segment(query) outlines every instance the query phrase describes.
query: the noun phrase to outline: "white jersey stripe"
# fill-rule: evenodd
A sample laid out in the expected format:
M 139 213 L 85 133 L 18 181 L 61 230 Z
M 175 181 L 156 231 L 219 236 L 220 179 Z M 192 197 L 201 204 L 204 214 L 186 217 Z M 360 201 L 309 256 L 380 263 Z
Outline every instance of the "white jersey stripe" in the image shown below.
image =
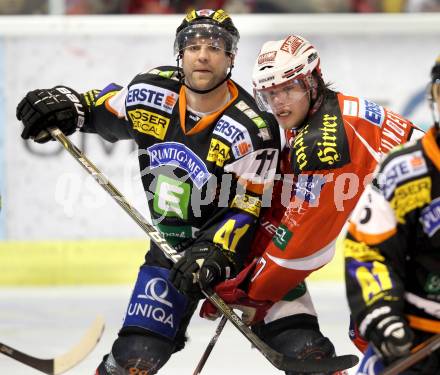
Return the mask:
M 284 268 L 298 270 L 313 270 L 318 268 L 330 262 L 334 255 L 335 251 L 335 247 L 336 239 L 335 239 L 322 249 L 307 257 L 295 259 L 284 259 L 280 258 L 267 254 L 270 260 L 271 260 L 278 265 Z

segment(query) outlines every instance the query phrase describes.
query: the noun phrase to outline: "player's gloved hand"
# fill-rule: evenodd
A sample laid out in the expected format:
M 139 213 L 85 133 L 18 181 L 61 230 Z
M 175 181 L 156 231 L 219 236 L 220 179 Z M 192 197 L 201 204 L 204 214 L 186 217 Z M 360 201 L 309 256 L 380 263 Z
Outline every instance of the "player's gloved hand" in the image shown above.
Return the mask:
M 243 312 L 242 319 L 246 324 L 251 325 L 263 320 L 268 310 L 274 303 L 270 301 L 259 301 L 251 299 L 246 292 L 248 284 L 257 263 L 257 260 L 255 260 L 239 273 L 235 278 L 224 281 L 217 285 L 214 290 L 230 307 L 238 309 Z M 220 316 L 220 314 L 216 307 L 208 300 L 205 300 L 200 311 L 200 316 L 207 319 L 214 320 Z
M 24 128 L 21 135 L 23 139 L 33 139 L 39 143 L 45 143 L 53 138 L 44 130 L 49 126 L 56 126 L 67 135 L 74 133 L 78 128 L 82 127 L 86 120 L 87 108 L 83 99 L 80 94 L 67 87 L 61 86 L 57 86 L 50 89 L 39 89 L 28 92 L 18 105 L 16 111 L 16 116 L 19 121 L 22 121 Z
M 200 287 L 204 289 L 211 287 L 224 280 L 230 277 L 234 269 L 232 262 L 228 258 L 223 250 L 218 246 L 210 242 L 202 242 L 194 245 L 185 250 L 185 254 L 172 268 L 170 272 L 169 278 L 175 287 L 185 294 L 192 298 L 202 298 Z
M 376 350 L 382 357 L 386 363 L 390 363 L 399 358 L 408 355 L 413 344 L 414 334 L 404 317 L 397 315 L 387 314 L 378 321 L 371 329 L 367 330 L 366 337 L 372 344 Z

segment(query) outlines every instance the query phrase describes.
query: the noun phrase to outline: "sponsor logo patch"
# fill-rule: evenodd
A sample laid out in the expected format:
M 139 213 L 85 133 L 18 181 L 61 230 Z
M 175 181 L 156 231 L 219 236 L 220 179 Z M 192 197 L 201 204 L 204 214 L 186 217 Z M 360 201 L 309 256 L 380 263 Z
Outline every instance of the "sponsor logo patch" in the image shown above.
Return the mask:
M 133 129 L 137 131 L 145 134 L 150 135 L 158 139 L 163 140 L 166 134 L 170 121 L 170 119 L 155 113 L 142 109 L 128 111 L 129 117 L 133 125 Z
M 310 175 L 302 174 L 298 176 L 298 180 L 295 186 L 295 195 L 304 201 L 308 202 L 312 204 L 317 201 L 321 192 L 322 188 L 326 181 L 325 177 L 321 175 Z
M 211 175 L 208 170 L 204 162 L 190 149 L 181 143 L 173 142 L 161 142 L 163 143 L 156 144 L 147 148 L 147 151 L 150 157 L 150 165 L 152 169 L 164 165 L 174 165 L 186 171 L 196 187 L 200 190 L 207 181 L 208 181 Z
M 188 210 L 191 192 L 191 188 L 189 184 L 184 182 L 175 180 L 162 175 L 159 175 L 157 183 L 156 190 L 154 194 L 153 205 L 154 211 L 159 214 L 168 217 L 178 217 L 185 220 L 188 218 Z
M 175 245 L 186 239 L 193 238 L 194 233 L 198 229 L 191 226 L 185 225 L 174 226 L 157 223 L 157 227 L 170 245 Z
M 402 224 L 405 223 L 405 215 L 410 212 L 431 202 L 431 181 L 430 177 L 426 177 L 402 185 L 396 188 L 394 192 L 394 196 L 390 203 L 395 213 L 397 221 Z
M 389 199 L 397 185 L 404 181 L 414 177 L 416 177 L 426 173 L 427 171 L 426 163 L 423 158 L 421 151 L 417 151 L 410 154 L 398 156 L 385 165 L 379 177 L 379 182 L 386 198 Z
M 437 198 L 430 202 L 428 206 L 423 209 L 421 213 L 420 222 L 422 223 L 424 231 L 431 238 L 440 228 L 440 198 Z
M 144 328 L 172 339 L 175 337 L 188 301 L 168 280 L 170 270 L 160 267 L 142 266 L 139 272 L 138 276 L 124 320 L 124 326 L 135 326 Z
M 223 142 L 212 137 L 208 153 L 207 160 L 208 161 L 216 163 L 217 166 L 222 167 L 223 167 L 225 162 L 230 159 L 230 147 L 226 146 Z
M 237 195 L 235 196 L 231 205 L 232 208 L 237 208 L 250 214 L 257 217 L 259 216 L 261 208 L 261 200 L 257 197 L 251 196 L 247 194 L 243 194 L 245 195 Z
M 231 144 L 241 141 L 245 140 L 250 142 L 250 138 L 248 130 L 241 124 L 234 120 L 228 116 L 222 116 L 217 123 L 214 129 L 213 134 L 219 136 L 227 141 Z
M 282 250 L 286 250 L 285 249 L 293 234 L 292 233 L 284 224 L 281 224 L 277 227 L 275 235 L 272 240 L 275 245 Z
M 376 126 L 381 127 L 385 118 L 385 112 L 383 107 L 373 102 L 363 99 L 359 99 L 359 116 L 372 124 Z
M 291 35 L 285 39 L 281 47 L 280 48 L 281 50 L 291 54 L 294 55 L 296 51 L 303 43 L 303 39 L 293 35 Z
M 131 86 L 127 94 L 126 101 L 127 107 L 141 104 L 142 105 L 146 105 L 165 112 L 171 114 L 176 103 L 179 95 L 172 91 L 148 84 L 142 83 Z

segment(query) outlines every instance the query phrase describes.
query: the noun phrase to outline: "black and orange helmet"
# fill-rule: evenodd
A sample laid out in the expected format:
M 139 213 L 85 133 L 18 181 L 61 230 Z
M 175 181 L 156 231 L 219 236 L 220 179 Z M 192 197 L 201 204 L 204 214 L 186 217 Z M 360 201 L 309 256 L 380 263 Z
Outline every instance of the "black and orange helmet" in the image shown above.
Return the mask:
M 188 47 L 195 38 L 202 38 L 207 40 L 211 43 L 231 54 L 236 54 L 238 41 L 240 36 L 229 15 L 223 10 L 201 9 L 203 10 L 193 10 L 188 13 L 176 31 L 176 35 L 174 45 L 174 51 L 175 55 L 180 55 L 184 48 Z M 223 45 L 219 45 L 219 40 L 223 41 Z

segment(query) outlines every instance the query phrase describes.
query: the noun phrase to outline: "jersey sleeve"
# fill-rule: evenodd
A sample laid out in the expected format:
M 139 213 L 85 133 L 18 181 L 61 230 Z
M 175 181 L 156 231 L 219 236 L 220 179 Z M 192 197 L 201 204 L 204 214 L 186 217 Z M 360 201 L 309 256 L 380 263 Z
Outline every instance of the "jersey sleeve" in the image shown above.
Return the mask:
M 343 243 L 345 262 L 345 275 L 348 301 L 353 318 L 358 325 L 360 333 L 364 337 L 370 324 L 381 316 L 392 312 L 401 315 L 404 305 L 405 258 L 407 253 L 407 244 L 404 226 L 398 229 L 398 220 L 389 200 L 385 197 L 383 191 L 374 184 L 367 187 L 350 220 L 349 228 Z
M 128 121 L 125 114 L 125 101 L 128 89 L 113 83 L 100 90 L 92 90 L 85 93 L 83 95 L 90 113 L 88 122 L 83 127 L 80 131 L 87 133 L 96 133 L 109 142 L 114 142 L 125 139 L 131 139 L 130 129 Z

